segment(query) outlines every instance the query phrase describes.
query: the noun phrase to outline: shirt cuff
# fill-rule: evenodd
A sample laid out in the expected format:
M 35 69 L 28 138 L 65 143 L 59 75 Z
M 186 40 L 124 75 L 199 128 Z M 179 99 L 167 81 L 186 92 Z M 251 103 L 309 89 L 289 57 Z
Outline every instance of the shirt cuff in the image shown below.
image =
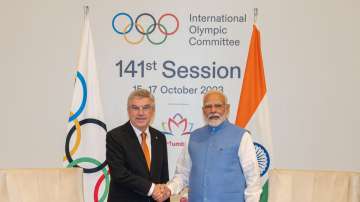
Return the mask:
M 148 196 L 152 196 L 155 186 L 155 185 L 153 182 L 147 195 Z

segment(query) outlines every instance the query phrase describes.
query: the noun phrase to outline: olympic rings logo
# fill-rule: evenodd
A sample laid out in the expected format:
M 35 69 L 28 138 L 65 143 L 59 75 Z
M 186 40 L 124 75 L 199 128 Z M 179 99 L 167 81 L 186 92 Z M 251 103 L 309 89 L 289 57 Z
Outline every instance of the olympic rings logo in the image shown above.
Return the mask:
M 163 14 L 159 17 L 157 22 L 154 16 L 148 13 L 143 13 L 137 16 L 134 21 L 132 17 L 128 13 L 120 12 L 113 17 L 112 22 L 112 27 L 115 32 L 116 33 L 124 36 L 125 41 L 131 44 L 135 45 L 139 44 L 143 41 L 146 35 L 147 40 L 154 45 L 159 45 L 165 42 L 168 36 L 175 34 L 179 28 L 179 19 L 175 15 L 171 13 L 167 13 Z M 168 30 L 168 25 L 164 23 L 165 18 L 171 18 L 175 21 L 175 25 L 172 30 Z M 134 27 L 137 32 L 140 36 L 135 39 L 131 39 L 127 35 L 132 31 Z M 161 39 L 154 39 L 154 37 L 149 37 L 155 33 L 156 27 L 162 36 L 163 37 L 158 37 Z M 120 22 L 125 17 L 127 22 Z M 120 27 L 117 25 L 123 25 Z M 148 20 L 145 19 L 148 18 Z
M 107 165 L 107 161 L 105 159 L 102 163 L 96 159 L 92 157 L 86 156 L 82 156 L 79 153 L 77 158 L 74 156 L 79 149 L 81 139 L 84 134 L 82 134 L 82 126 L 86 124 L 93 124 L 99 127 L 103 130 L 103 134 L 106 135 L 107 131 L 106 124 L 100 120 L 90 117 L 79 120 L 80 115 L 84 112 L 87 104 L 88 92 L 88 86 L 85 78 L 83 74 L 79 71 L 77 71 L 76 76 L 76 82 L 80 82 L 81 87 L 82 91 L 82 96 L 80 105 L 74 112 L 70 110 L 70 116 L 68 122 L 73 124 L 66 137 L 65 148 L 65 155 L 62 160 L 70 163 L 66 167 L 82 167 L 85 174 L 90 174 L 97 173 L 100 171 L 103 173 L 97 178 L 93 193 L 94 202 L 103 202 L 106 200 L 109 189 L 110 183 L 110 178 L 109 169 Z M 91 164 L 95 167 L 84 168 L 79 165 L 81 163 Z M 70 142 L 72 137 L 76 138 L 73 145 L 70 149 Z M 99 193 L 102 183 L 104 188 L 99 199 Z

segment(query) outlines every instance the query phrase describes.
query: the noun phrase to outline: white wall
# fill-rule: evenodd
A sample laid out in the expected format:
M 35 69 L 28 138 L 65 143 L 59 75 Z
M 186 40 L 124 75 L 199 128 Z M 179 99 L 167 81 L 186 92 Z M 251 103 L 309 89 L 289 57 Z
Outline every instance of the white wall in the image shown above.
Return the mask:
M 344 170 L 360 170 L 360 161 L 357 146 L 360 141 L 360 135 L 356 126 L 360 123 L 359 112 L 360 94 L 358 88 L 360 84 L 360 62 L 358 58 L 360 51 L 360 29 L 358 25 L 360 2 L 353 0 L 338 1 L 332 0 L 324 2 L 319 0 L 289 1 L 276 0 L 257 2 L 260 14 L 258 22 L 262 32 L 262 48 L 268 87 L 272 124 L 275 163 L 273 167 L 286 168 L 294 168 Z M 1 92 L 0 106 L 1 111 L 0 124 L 0 168 L 23 167 L 60 167 L 66 128 L 66 119 L 72 95 L 72 81 L 73 69 L 76 64 L 80 42 L 80 35 L 83 19 L 83 4 L 88 3 L 91 8 L 92 27 L 93 31 L 102 29 L 105 25 L 96 24 L 97 19 L 104 10 L 111 9 L 106 2 L 94 1 L 52 1 L 38 0 L 24 1 L 1 1 L 0 64 L 1 72 L 0 76 Z M 111 122 L 107 127 L 112 128 L 121 122 L 109 114 L 112 110 L 105 102 L 112 99 L 109 94 L 104 94 L 105 118 L 111 117 Z M 105 61 L 107 54 L 97 50 L 106 50 L 103 44 L 99 44 L 95 33 L 94 37 L 98 65 Z M 100 82 L 106 78 L 100 71 Z

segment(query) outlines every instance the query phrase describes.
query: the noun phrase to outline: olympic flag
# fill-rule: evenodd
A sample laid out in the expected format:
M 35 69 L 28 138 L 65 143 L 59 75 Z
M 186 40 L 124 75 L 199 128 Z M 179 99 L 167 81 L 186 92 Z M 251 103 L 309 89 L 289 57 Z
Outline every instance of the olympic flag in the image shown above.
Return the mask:
M 261 50 L 260 33 L 256 25 L 253 25 L 253 30 L 250 43 L 246 67 L 241 91 L 236 120 L 236 125 L 248 129 L 253 136 L 258 161 L 261 173 L 261 177 L 263 188 L 260 202 L 266 202 L 268 197 L 268 172 L 270 169 L 270 162 L 272 150 L 272 145 L 270 125 L 268 106 L 266 92 L 267 94 L 265 79 Z
M 93 44 L 88 12 L 88 8 L 85 8 L 85 21 L 83 29 L 80 53 L 76 72 L 73 98 L 68 123 L 68 131 L 65 144 L 65 155 L 63 160 L 66 167 L 79 167 L 83 168 L 84 174 L 84 197 L 86 202 L 95 201 L 105 201 L 108 193 L 109 181 L 108 168 L 106 167 L 105 154 L 106 126 L 104 122 L 102 107 L 97 76 L 96 64 Z M 101 190 L 101 197 L 98 196 Z

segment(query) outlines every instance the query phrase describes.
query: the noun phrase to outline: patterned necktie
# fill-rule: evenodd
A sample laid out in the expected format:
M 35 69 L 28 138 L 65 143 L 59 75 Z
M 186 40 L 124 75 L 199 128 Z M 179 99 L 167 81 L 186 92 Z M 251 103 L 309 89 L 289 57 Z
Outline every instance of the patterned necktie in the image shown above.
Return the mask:
M 142 149 L 145 157 L 148 168 L 150 171 L 150 167 L 151 163 L 149 149 L 146 142 L 146 138 L 147 134 L 144 132 L 142 132 L 141 135 L 141 140 L 142 138 L 141 145 Z

